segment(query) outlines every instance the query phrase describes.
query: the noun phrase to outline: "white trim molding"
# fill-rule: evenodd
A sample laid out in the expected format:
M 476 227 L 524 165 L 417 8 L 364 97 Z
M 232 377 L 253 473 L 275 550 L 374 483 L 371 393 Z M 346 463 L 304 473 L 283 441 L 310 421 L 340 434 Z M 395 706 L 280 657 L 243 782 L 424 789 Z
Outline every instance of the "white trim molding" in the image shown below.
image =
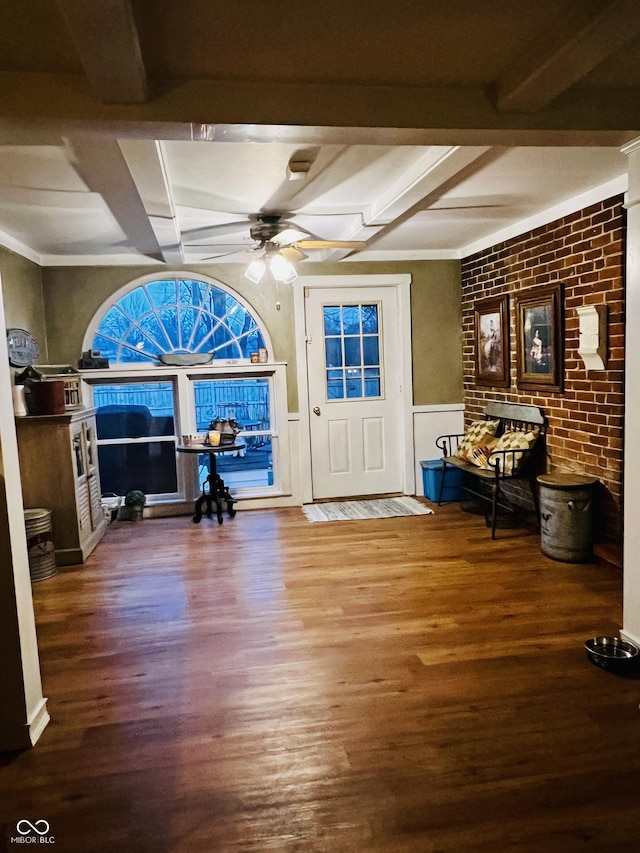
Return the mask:
M 305 290 L 309 288 L 337 289 L 361 287 L 365 288 L 385 286 L 396 288 L 398 296 L 399 327 L 401 356 L 401 388 L 403 433 L 402 438 L 402 471 L 403 493 L 415 495 L 415 474 L 413 456 L 412 377 L 411 319 L 410 295 L 411 276 L 407 274 L 386 275 L 374 274 L 349 275 L 338 275 L 301 276 L 294 284 L 294 320 L 295 324 L 297 372 L 300 406 L 300 472 L 303 503 L 310 503 L 313 499 L 311 471 L 310 426 L 308 400 L 309 392 L 307 370 L 306 322 L 304 300 Z

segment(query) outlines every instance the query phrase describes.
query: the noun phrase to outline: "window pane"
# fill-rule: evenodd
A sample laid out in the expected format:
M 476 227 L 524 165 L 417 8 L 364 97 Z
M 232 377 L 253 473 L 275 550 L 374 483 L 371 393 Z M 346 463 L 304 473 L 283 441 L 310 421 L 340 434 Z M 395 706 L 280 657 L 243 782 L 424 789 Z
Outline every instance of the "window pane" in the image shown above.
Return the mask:
M 153 349 L 157 352 L 165 352 L 171 350 L 171 344 L 162 325 L 160 323 L 155 313 L 152 313 L 140 319 L 138 324 L 148 338 L 149 342 L 148 348 Z
M 345 337 L 344 341 L 345 347 L 345 362 L 346 366 L 359 366 L 362 364 L 361 345 L 361 341 L 359 337 Z
M 342 353 L 341 338 L 329 338 L 325 340 L 326 366 L 329 368 L 342 366 Z
M 326 378 L 327 384 L 327 399 L 379 397 L 381 393 L 379 322 L 379 310 L 376 304 L 325 306 L 324 311 L 325 349 L 326 365 L 329 369 L 344 364 L 348 369 L 345 376 L 339 379 L 329 371 Z M 367 373 L 364 377 L 361 369 L 364 365 L 375 367 L 375 373 Z
M 343 333 L 346 335 L 360 334 L 360 310 L 359 306 L 343 306 Z
M 173 307 L 162 309 L 157 312 L 159 319 L 171 344 L 171 351 L 180 349 L 177 319 L 177 309 Z
M 186 352 L 191 352 L 191 346 L 195 325 L 200 315 L 194 308 L 188 307 L 181 307 L 179 313 L 179 332 L 180 348 Z
M 327 399 L 343 399 L 345 395 L 344 387 L 343 374 L 343 370 L 336 371 L 332 370 L 327 372 Z
M 250 430 L 271 430 L 270 417 L 269 380 L 264 378 L 238 379 L 228 380 L 198 380 L 193 383 L 197 425 L 198 431 L 204 431 L 208 429 L 211 421 L 216 419 L 233 418 L 244 428 Z
M 258 352 L 261 347 L 264 347 L 264 341 L 261 334 L 257 328 L 253 328 L 249 333 L 239 340 L 243 358 L 250 358 L 252 352 Z
M 346 394 L 347 398 L 360 398 L 364 396 L 362 382 L 361 371 L 354 371 L 350 370 L 348 373 L 346 383 Z
M 129 316 L 124 314 L 118 307 L 113 307 L 104 316 L 98 328 L 98 333 L 111 337 L 117 340 L 121 339 L 127 332 L 131 324 L 131 320 Z
M 324 306 L 324 331 L 325 335 L 340 335 L 342 330 L 341 323 L 341 311 L 339 306 Z
M 139 489 L 147 494 L 164 494 L 177 492 L 176 456 L 174 442 L 145 442 L 132 444 L 113 444 L 99 445 L 98 452 L 101 486 L 103 493 L 112 493 L 123 496 L 133 489 Z
M 185 305 L 191 305 L 200 306 L 208 286 L 201 282 L 190 280 L 180 280 L 178 283 L 179 303 Z
M 173 385 L 167 382 L 157 383 L 143 383 L 94 385 L 94 404 L 97 408 L 96 418 L 98 439 L 134 438 L 156 436 L 171 436 L 175 434 L 173 403 Z
M 379 365 L 379 342 L 377 336 L 375 337 L 367 337 L 363 338 L 364 360 L 365 365 Z
M 176 280 L 158 280 L 144 285 L 144 288 L 154 306 L 175 305 L 177 304 L 176 284 Z
M 381 396 L 381 387 L 380 372 L 378 368 L 366 368 L 364 372 L 364 397 L 377 397 Z
M 192 280 L 169 280 L 151 281 L 122 297 L 102 318 L 92 345 L 111 363 L 154 361 L 163 353 L 212 352 L 217 359 L 247 359 L 265 345 L 257 322 L 248 309 L 231 294 L 215 286 Z
M 132 489 L 139 489 L 148 494 L 174 494 L 177 490 L 177 482 L 174 435 L 175 431 L 173 385 L 169 382 L 142 382 L 138 383 L 94 385 L 94 403 L 97 408 L 96 418 L 101 485 L 102 491 L 123 495 Z M 110 440 L 163 437 L 172 438 L 164 441 L 134 441 L 122 444 L 110 443 Z
M 362 305 L 362 330 L 364 334 L 378 333 L 378 305 Z
M 130 317 L 140 317 L 146 314 L 152 310 L 152 306 L 147 294 L 142 288 L 138 287 L 133 291 L 127 294 L 120 299 L 118 303 L 123 311 Z
M 138 327 L 132 327 L 127 334 L 123 337 L 122 342 L 131 349 L 153 358 L 157 357 L 157 348 L 153 346 L 147 337 L 142 333 Z
M 117 357 L 117 343 L 100 334 L 95 334 L 93 341 L 92 346 L 101 352 L 101 357 L 107 358 L 110 362 L 114 362 Z
M 238 378 L 227 380 L 198 380 L 193 383 L 197 428 L 199 432 L 208 431 L 212 421 L 219 419 L 234 419 L 243 428 L 235 442 L 241 446 L 241 450 L 216 454 L 217 470 L 223 477 L 228 488 L 252 488 L 273 485 L 272 450 L 272 437 L 264 432 L 271 429 L 269 396 L 270 384 L 267 378 Z M 198 459 L 202 474 L 207 475 L 210 463 L 208 455 L 204 454 Z

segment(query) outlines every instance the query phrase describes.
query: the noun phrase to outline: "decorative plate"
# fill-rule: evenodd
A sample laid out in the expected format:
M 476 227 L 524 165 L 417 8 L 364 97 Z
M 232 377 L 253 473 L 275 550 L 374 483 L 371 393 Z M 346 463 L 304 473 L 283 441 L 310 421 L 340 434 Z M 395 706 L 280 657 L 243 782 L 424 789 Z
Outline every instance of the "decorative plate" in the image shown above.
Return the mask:
M 7 329 L 7 343 L 10 365 L 16 367 L 24 367 L 29 366 L 37 360 L 40 351 L 38 343 L 28 330 L 15 328 Z
M 159 355 L 159 359 L 161 363 L 170 366 L 192 366 L 208 364 L 213 358 L 213 353 L 164 353 Z

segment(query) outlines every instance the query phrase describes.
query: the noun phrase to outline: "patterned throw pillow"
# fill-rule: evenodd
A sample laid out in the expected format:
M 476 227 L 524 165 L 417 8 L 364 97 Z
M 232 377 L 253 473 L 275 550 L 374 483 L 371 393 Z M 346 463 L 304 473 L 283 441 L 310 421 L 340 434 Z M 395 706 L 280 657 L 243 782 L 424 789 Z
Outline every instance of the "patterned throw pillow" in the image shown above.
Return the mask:
M 527 432 L 521 431 L 508 431 L 499 437 L 492 450 L 526 450 L 531 448 L 535 445 L 539 432 L 538 427 Z M 503 456 L 495 457 L 491 460 L 491 467 L 495 467 L 498 461 L 502 468 L 505 474 L 510 475 L 516 473 L 522 461 L 524 454 L 516 452 L 517 453 L 508 453 Z
M 486 458 L 496 440 L 496 432 L 500 422 L 496 420 L 479 420 L 471 423 L 466 431 L 463 439 L 453 455 L 480 467 L 487 467 Z

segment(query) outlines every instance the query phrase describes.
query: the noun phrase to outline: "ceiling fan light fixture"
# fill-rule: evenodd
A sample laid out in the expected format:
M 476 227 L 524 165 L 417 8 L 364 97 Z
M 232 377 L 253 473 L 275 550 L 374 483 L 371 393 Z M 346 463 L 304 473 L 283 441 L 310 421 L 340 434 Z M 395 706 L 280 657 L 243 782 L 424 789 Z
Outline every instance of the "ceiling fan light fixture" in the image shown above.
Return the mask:
M 268 257 L 268 264 L 270 272 L 276 280 L 288 284 L 296 280 L 298 276 L 294 266 L 288 260 L 278 253 L 274 253 Z
M 267 268 L 267 265 L 264 259 L 258 258 L 251 261 L 244 274 L 246 278 L 255 284 L 258 284 L 262 278 Z

